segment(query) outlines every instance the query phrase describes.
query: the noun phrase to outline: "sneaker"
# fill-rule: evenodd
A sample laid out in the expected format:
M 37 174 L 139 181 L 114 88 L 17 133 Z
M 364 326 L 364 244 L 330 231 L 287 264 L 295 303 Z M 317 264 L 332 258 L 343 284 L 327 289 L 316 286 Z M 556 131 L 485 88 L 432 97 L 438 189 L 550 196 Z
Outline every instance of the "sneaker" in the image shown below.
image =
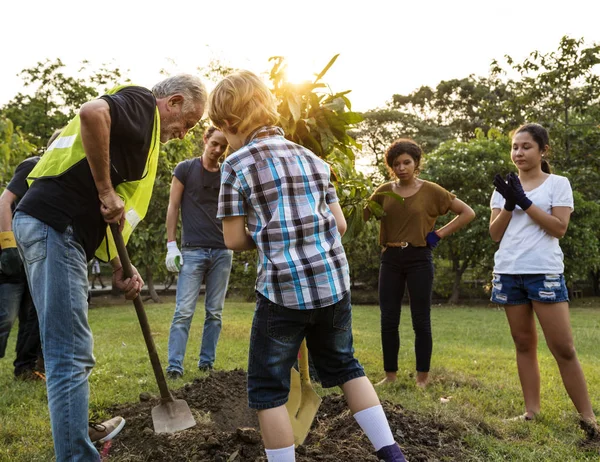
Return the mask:
M 89 424 L 88 434 L 92 443 L 103 443 L 112 439 L 120 433 L 125 424 L 125 418 L 118 416 L 99 424 L 91 422 Z
M 167 371 L 167 378 L 171 380 L 175 380 L 179 379 L 183 377 L 183 373 L 179 372 L 180 371 L 170 370 L 172 371 Z
M 534 421 L 536 417 L 535 414 L 533 416 L 528 414 L 529 413 L 525 413 L 516 417 L 505 419 L 505 423 L 506 422 L 525 421 L 526 422 Z
M 213 366 L 209 364 L 203 364 L 198 366 L 198 370 L 201 372 L 210 372 L 213 368 Z
M 36 370 L 32 369 L 25 369 L 25 370 L 15 375 L 16 380 L 24 381 L 28 381 L 35 382 L 35 381 L 42 382 L 46 382 L 46 378 L 45 374 Z
M 398 444 L 394 442 L 394 444 L 386 446 L 377 451 L 376 454 L 379 460 L 386 462 L 407 462 Z

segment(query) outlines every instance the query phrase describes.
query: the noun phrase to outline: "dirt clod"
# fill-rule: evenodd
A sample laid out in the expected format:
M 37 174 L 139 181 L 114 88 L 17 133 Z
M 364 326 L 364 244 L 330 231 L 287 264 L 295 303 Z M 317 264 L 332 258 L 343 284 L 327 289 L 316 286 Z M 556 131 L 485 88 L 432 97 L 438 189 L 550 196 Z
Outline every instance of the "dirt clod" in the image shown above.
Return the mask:
M 160 403 L 156 397 L 136 403 L 118 406 L 108 410 L 113 415 L 122 415 L 127 421 L 127 425 L 113 442 L 108 459 L 114 461 L 182 462 L 186 461 L 265 462 L 266 458 L 260 435 L 256 413 L 247 407 L 246 374 L 241 370 L 227 371 L 213 371 L 204 379 L 197 379 L 177 390 L 172 391 L 175 398 L 186 400 L 197 422 L 195 427 L 173 434 L 157 434 L 153 432 L 151 409 Z M 355 421 L 347 407 L 344 398 L 339 395 L 329 395 L 324 397 L 312 428 L 303 446 L 297 448 L 297 462 L 326 461 L 363 462 L 377 462 L 372 446 Z M 470 460 L 469 453 L 457 431 L 427 417 L 405 410 L 399 405 L 383 402 L 383 406 L 391 426 L 392 432 L 410 461 L 443 461 Z

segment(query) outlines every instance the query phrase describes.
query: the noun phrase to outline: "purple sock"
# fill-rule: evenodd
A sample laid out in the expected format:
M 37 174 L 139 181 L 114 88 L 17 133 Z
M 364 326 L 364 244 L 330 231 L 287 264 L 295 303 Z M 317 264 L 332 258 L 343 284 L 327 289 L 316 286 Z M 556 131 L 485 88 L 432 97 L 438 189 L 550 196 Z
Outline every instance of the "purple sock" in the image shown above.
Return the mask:
M 376 454 L 378 458 L 386 462 L 407 462 L 398 444 L 394 443 L 394 444 L 381 448 Z

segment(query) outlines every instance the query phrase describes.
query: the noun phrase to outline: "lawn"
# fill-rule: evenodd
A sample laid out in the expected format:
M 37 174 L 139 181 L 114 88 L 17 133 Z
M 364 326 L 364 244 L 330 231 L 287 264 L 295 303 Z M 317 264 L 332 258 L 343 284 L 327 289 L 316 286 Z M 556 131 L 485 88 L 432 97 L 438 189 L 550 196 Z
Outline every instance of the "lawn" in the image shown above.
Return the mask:
M 434 337 L 434 354 L 432 364 L 432 383 L 426 391 L 415 389 L 413 375 L 414 364 L 413 337 L 409 312 L 402 314 L 399 382 L 380 389 L 380 397 L 462 429 L 465 441 L 482 461 L 557 461 L 598 460 L 598 454 L 582 448 L 583 432 L 578 429 L 576 413 L 564 389 L 555 363 L 541 336 L 539 348 L 539 357 L 542 379 L 542 415 L 533 423 L 504 421 L 523 412 L 523 406 L 514 357 L 514 350 L 503 311 L 483 304 L 479 306 L 435 306 L 432 313 Z M 96 365 L 90 379 L 90 411 L 94 420 L 106 419 L 105 409 L 117 403 L 135 402 L 142 391 L 158 392 L 134 309 L 131 304 L 103 306 L 96 300 L 88 313 L 95 340 Z M 12 377 L 12 363 L 16 330 L 14 326 L 6 357 L 0 363 L 0 461 L 46 461 L 52 459 L 52 444 L 44 384 L 16 382 Z M 587 378 L 596 413 L 600 413 L 600 358 L 598 354 L 598 340 L 600 336 L 600 300 L 587 299 L 574 305 L 571 312 L 576 347 Z M 224 325 L 217 353 L 216 369 L 246 368 L 249 334 L 254 304 L 228 300 L 224 311 Z M 370 378 L 376 382 L 383 377 L 379 328 L 379 312 L 376 306 L 354 306 L 354 336 L 356 353 Z M 166 365 L 168 332 L 174 304 L 170 301 L 162 304 L 147 303 L 146 308 L 161 360 Z M 184 378 L 171 384 L 175 389 L 196 377 L 205 375 L 197 371 L 196 364 L 202 327 L 202 315 L 192 324 Z M 318 390 L 323 394 L 340 390 Z

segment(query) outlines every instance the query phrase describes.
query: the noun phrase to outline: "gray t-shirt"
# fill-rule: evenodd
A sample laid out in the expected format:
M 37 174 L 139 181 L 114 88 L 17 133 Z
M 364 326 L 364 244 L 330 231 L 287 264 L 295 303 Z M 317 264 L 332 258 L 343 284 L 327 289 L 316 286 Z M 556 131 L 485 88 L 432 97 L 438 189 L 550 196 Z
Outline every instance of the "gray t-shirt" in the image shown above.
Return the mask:
M 181 203 L 182 223 L 182 236 L 181 243 L 182 249 L 193 247 L 227 248 L 224 242 L 221 219 L 216 219 L 221 171 L 211 172 L 205 169 L 200 158 L 194 158 L 179 163 L 174 170 L 174 175 L 184 186 L 184 190 Z

